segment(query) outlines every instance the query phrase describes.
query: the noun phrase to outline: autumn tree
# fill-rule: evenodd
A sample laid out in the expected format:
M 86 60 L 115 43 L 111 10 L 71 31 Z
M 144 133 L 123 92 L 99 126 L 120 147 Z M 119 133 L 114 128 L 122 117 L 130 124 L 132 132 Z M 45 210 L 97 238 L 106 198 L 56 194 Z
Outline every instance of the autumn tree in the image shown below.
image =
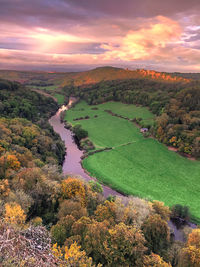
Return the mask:
M 97 208 L 95 212 L 95 216 L 96 220 L 100 222 L 106 220 L 111 221 L 109 222 L 114 223 L 116 215 L 116 206 L 115 202 L 111 202 L 107 200 L 103 203 L 105 204 L 100 204 Z
M 121 223 L 117 225 L 108 230 L 109 233 L 106 240 L 103 244 L 104 246 L 104 250 L 103 252 L 107 262 L 108 267 L 109 266 L 137 266 L 142 260 L 142 258 L 144 254 L 147 249 L 145 246 L 145 239 L 142 233 L 138 230 L 132 226 L 127 226 L 123 223 Z
M 62 259 L 63 261 L 61 265 L 62 266 L 71 266 L 76 267 L 85 266 L 90 267 L 94 267 L 96 266 L 92 264 L 92 258 L 87 257 L 86 252 L 82 250 L 80 245 L 79 247 L 75 241 L 70 247 L 65 246 L 64 249 L 62 249 L 56 244 L 53 245 L 52 250 L 53 253 L 55 257 Z M 102 266 L 100 265 L 98 265 L 98 267 Z
M 70 199 L 66 200 L 64 200 L 60 205 L 58 213 L 58 218 L 60 219 L 68 215 L 72 215 L 76 220 L 84 216 L 87 216 L 87 209 L 81 205 L 81 203 L 77 201 L 74 201 Z
M 0 194 L 1 198 L 4 197 L 2 198 L 7 197 L 8 197 L 8 196 L 10 192 L 10 188 L 9 183 L 7 179 L 2 179 L 4 180 L 0 180 Z
M 9 171 L 12 170 L 16 171 L 20 169 L 20 162 L 19 162 L 17 157 L 16 156 L 12 154 L 7 153 L 3 155 L 0 158 L 0 178 L 6 178 L 6 175 L 7 177 Z
M 152 253 L 152 254 L 148 256 L 144 256 L 143 267 L 152 267 L 150 266 L 155 267 L 172 267 L 171 264 L 168 263 L 163 260 L 159 255 Z
M 56 225 L 52 226 L 51 231 L 52 239 L 54 243 L 56 243 L 61 246 L 63 245 L 67 237 L 70 237 L 71 233 L 71 228 L 73 224 L 75 221 L 74 217 L 72 215 L 68 215 L 65 217 L 61 218 Z
M 157 201 L 153 201 L 152 206 L 155 212 L 155 213 L 159 214 L 162 219 L 166 221 L 168 221 L 170 218 L 171 211 L 170 211 L 169 207 L 163 205 L 165 204 L 162 202 Z
M 86 202 L 85 195 L 85 191 L 84 184 L 80 179 L 74 178 L 69 177 L 69 178 L 63 181 L 61 185 L 61 195 L 63 199 L 69 198 L 69 199 L 73 198 L 77 198 L 81 200 L 82 205 L 85 205 L 85 200 Z
M 25 215 L 23 210 L 20 205 L 14 202 L 12 203 L 6 203 L 5 206 L 5 212 L 4 217 L 6 222 L 12 224 L 20 225 L 24 224 L 26 219 L 26 215 Z
M 200 259 L 200 229 L 195 229 L 192 231 L 193 232 L 189 234 L 187 243 L 185 248 L 182 249 L 180 253 L 179 263 L 178 266 L 181 267 L 188 267 L 192 266 L 195 267 L 199 267 Z
M 147 245 L 150 251 L 154 253 L 156 253 L 162 255 L 163 250 L 167 249 L 169 245 L 170 241 L 170 233 L 169 228 L 167 222 L 162 219 L 159 214 L 154 214 L 156 215 L 152 215 L 149 217 L 147 219 L 143 224 L 142 226 L 142 230 L 147 241 Z
M 81 247 L 86 251 L 87 255 L 93 258 L 96 263 L 100 263 L 104 264 L 106 263 L 104 242 L 105 242 L 109 233 L 108 232 L 109 223 L 106 221 L 101 222 L 91 221 L 88 217 L 88 219 L 84 218 L 84 221 L 80 221 L 79 223 L 75 223 L 73 226 L 73 233 L 77 235 L 78 233 L 81 237 Z

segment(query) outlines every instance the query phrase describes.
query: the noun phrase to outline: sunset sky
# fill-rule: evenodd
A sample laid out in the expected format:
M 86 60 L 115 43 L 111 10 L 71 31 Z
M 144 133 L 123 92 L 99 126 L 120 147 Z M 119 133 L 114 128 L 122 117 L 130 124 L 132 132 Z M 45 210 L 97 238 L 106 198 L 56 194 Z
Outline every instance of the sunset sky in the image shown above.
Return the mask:
M 165 71 L 200 72 L 200 0 L 94 0 L 0 0 L 0 69 L 41 70 L 62 71 L 90 69 L 97 66 L 110 65 L 120 67 L 127 67 L 131 69 L 144 68 Z

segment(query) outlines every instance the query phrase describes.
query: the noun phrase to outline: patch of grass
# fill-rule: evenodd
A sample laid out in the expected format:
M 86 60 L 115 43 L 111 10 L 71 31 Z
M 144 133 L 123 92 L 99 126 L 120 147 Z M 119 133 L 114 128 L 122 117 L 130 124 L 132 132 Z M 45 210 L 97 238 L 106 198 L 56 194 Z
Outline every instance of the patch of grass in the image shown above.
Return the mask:
M 64 104 L 65 98 L 65 96 L 61 94 L 56 93 L 55 95 L 54 93 L 54 96 L 57 100 L 59 105 L 60 105 Z
M 168 150 L 166 147 L 155 140 L 151 139 L 141 139 L 134 143 L 108 151 L 97 153 L 84 159 L 83 165 L 91 174 L 91 176 L 98 178 L 98 180 L 108 185 L 117 190 L 127 194 L 132 194 L 152 200 L 158 200 L 162 201 L 167 205 L 171 206 L 175 204 L 180 204 L 189 206 L 193 216 L 200 218 L 199 209 L 200 175 L 200 163 L 188 160 L 173 152 Z
M 27 85 L 27 87 L 31 88 L 35 89 L 33 88 L 40 90 L 44 90 L 53 91 L 58 88 L 58 85 L 44 86 L 29 85 Z

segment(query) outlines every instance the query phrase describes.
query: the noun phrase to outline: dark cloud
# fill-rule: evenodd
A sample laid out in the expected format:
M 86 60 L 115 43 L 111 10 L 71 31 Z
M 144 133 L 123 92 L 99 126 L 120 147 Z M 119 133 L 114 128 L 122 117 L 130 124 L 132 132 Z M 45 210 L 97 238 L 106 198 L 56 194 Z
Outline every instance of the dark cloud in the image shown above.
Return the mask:
M 170 0 L 166 1 L 158 0 L 124 0 L 126 1 L 118 0 L 44 0 L 0 0 L 0 16 L 1 20 L 27 26 L 57 27 L 64 30 L 71 25 L 78 24 L 86 24 L 90 21 L 97 19 L 107 18 L 111 16 L 114 18 L 130 18 L 134 19 L 138 17 L 144 17 L 148 18 L 160 15 L 169 17 L 174 16 L 178 13 L 186 13 L 190 12 L 194 14 L 199 14 L 200 10 L 200 0 Z
M 192 1 L 184 0 L 170 0 L 166 1 L 162 0 L 140 0 L 142 1 L 134 0 L 127 0 L 123 1 L 119 0 L 89 0 L 85 1 L 79 0 L 73 1 L 75 0 L 63 0 L 63 2 L 71 3 L 72 6 L 78 7 L 82 7 L 90 11 L 97 13 L 105 14 L 120 17 L 126 17 L 128 16 L 133 18 L 136 17 L 149 17 L 161 15 L 166 16 L 170 16 L 177 13 L 189 11 L 194 10 L 198 13 L 200 6 L 200 0 L 190 0 Z

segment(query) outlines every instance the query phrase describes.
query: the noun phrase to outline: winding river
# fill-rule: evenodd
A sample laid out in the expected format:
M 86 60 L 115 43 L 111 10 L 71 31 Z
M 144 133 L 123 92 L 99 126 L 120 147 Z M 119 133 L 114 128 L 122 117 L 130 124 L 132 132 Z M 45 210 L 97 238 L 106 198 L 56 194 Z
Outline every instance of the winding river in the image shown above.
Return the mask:
M 72 132 L 64 127 L 64 123 L 61 122 L 60 117 L 60 113 L 65 110 L 68 110 L 71 106 L 76 100 L 77 99 L 71 98 L 70 97 L 69 103 L 67 106 L 63 106 L 59 109 L 55 115 L 50 118 L 49 122 L 53 128 L 55 132 L 59 134 L 62 140 L 64 141 L 67 152 L 64 160 L 62 169 L 64 174 L 80 176 L 85 180 L 87 181 L 92 180 L 96 180 L 95 178 L 91 177 L 86 173 L 82 167 L 81 162 L 81 156 L 83 155 L 83 151 L 80 150 L 74 141 L 73 137 Z M 106 186 L 102 185 L 104 192 L 104 196 L 107 197 L 110 195 L 114 195 L 123 196 L 120 193 Z
M 62 169 L 64 174 L 72 175 L 74 176 L 81 177 L 85 180 L 87 181 L 92 180 L 96 180 L 95 178 L 91 177 L 86 173 L 82 167 L 81 162 L 81 156 L 83 155 L 83 151 L 80 150 L 75 142 L 73 137 L 72 132 L 64 127 L 64 123 L 61 122 L 60 117 L 61 112 L 65 110 L 68 110 L 71 106 L 76 100 L 75 98 L 70 98 L 69 103 L 67 106 L 63 106 L 59 109 L 55 115 L 50 118 L 49 122 L 53 128 L 55 132 L 59 134 L 62 140 L 64 141 L 67 152 L 64 160 Z M 183 232 L 181 231 L 181 227 L 178 227 L 174 222 L 170 221 L 169 220 L 168 224 L 174 235 L 175 240 L 181 241 L 185 241 L 185 238 Z M 117 196 L 123 196 L 123 195 L 116 191 L 108 187 L 109 186 L 102 185 L 104 192 L 104 196 L 107 197 L 110 195 Z M 188 223 L 189 227 L 196 228 L 196 225 L 192 224 L 193 223 Z

